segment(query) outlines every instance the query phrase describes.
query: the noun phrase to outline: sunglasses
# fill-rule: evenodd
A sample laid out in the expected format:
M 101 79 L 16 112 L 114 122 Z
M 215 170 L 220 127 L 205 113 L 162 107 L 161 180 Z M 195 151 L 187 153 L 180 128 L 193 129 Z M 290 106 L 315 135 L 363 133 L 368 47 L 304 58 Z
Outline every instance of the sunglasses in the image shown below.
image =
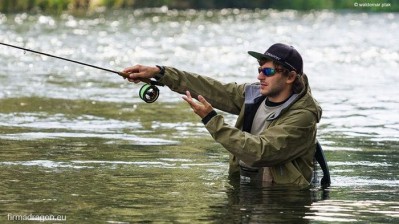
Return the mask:
M 259 67 L 258 69 L 258 73 L 263 73 L 265 76 L 270 77 L 276 74 L 277 73 L 283 72 L 285 70 L 283 69 L 278 69 L 270 68 L 266 67 L 266 68 Z

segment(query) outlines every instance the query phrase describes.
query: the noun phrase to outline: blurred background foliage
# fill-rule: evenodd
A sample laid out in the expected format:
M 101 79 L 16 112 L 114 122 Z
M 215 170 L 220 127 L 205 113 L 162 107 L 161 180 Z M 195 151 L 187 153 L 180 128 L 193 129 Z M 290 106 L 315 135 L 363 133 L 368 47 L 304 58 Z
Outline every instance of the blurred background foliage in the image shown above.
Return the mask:
M 265 9 L 271 8 L 280 10 L 284 9 L 307 10 L 319 10 L 323 9 L 338 10 L 381 11 L 381 12 L 388 11 L 395 12 L 399 11 L 399 0 L 249 0 L 245 1 L 239 0 L 0 0 L 0 11 L 4 13 L 27 12 L 36 12 L 59 13 L 67 11 L 70 12 L 88 12 L 100 9 L 142 8 L 146 8 L 166 6 L 171 9 L 210 9 L 233 8 L 243 8 L 254 9 L 258 8 Z M 380 4 L 372 6 L 358 6 L 362 4 Z

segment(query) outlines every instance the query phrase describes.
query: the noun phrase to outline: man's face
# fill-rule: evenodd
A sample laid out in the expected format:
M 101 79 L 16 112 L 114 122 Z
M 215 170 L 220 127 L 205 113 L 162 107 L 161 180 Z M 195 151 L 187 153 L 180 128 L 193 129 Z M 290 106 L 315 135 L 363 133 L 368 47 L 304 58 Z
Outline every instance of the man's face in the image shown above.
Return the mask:
M 276 70 L 275 74 L 271 76 L 267 76 L 261 71 L 259 72 L 258 77 L 257 77 L 260 82 L 261 85 L 260 90 L 261 94 L 270 98 L 270 99 L 274 98 L 278 98 L 281 93 L 287 86 L 286 82 L 286 78 L 282 74 L 282 70 L 274 66 L 273 62 L 269 61 L 260 66 L 261 69 L 266 68 L 271 68 Z

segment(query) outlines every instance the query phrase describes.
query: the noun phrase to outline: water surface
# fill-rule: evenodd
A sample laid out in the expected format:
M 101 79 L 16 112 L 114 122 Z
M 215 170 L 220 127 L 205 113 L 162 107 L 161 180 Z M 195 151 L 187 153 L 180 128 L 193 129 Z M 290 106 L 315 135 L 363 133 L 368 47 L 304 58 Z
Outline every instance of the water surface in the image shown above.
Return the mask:
M 156 10 L 112 11 L 82 17 L 69 15 L 55 16 L 22 14 L 0 15 L 0 37 L 1 41 L 117 70 L 137 63 L 169 65 L 229 82 L 256 82 L 257 62 L 245 53 L 249 50 L 262 51 L 275 42 L 290 43 L 302 53 L 305 62 L 304 69 L 309 78 L 313 93 L 323 108 L 323 117 L 319 127 L 318 138 L 325 150 L 332 176 L 332 187 L 324 190 L 317 187 L 304 190 L 288 187 L 262 187 L 240 186 L 227 178 L 228 155 L 225 150 L 213 141 L 199 120 L 177 94 L 163 87 L 159 100 L 153 104 L 143 103 L 138 96 L 140 85 L 131 84 L 114 74 L 0 46 L 0 221 L 7 221 L 11 215 L 65 215 L 68 223 L 124 223 L 147 222 L 219 223 L 395 223 L 399 221 L 398 162 L 399 117 L 398 82 L 399 46 L 396 41 L 399 33 L 398 13 L 360 13 L 323 11 L 307 12 L 262 10 L 176 11 L 163 9 Z M 226 114 L 227 122 L 234 124 L 235 116 Z

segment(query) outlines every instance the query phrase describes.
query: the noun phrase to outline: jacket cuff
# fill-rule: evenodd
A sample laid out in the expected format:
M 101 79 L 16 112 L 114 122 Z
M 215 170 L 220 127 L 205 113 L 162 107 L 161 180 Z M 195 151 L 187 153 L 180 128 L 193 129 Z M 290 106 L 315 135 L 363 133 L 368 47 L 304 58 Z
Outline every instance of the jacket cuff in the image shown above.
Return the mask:
M 214 110 L 213 110 L 207 114 L 202 120 L 203 124 L 206 125 L 213 117 L 217 115 L 216 111 Z

